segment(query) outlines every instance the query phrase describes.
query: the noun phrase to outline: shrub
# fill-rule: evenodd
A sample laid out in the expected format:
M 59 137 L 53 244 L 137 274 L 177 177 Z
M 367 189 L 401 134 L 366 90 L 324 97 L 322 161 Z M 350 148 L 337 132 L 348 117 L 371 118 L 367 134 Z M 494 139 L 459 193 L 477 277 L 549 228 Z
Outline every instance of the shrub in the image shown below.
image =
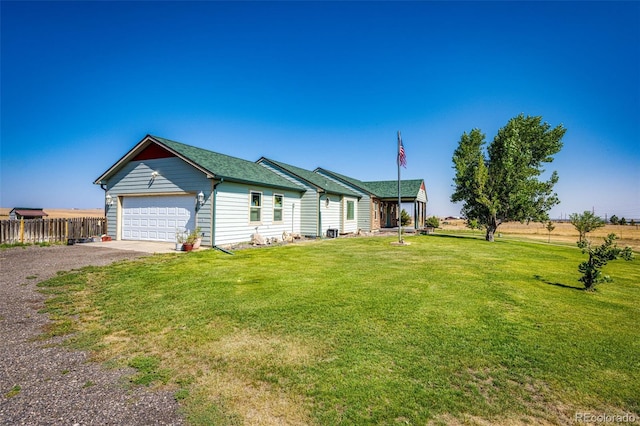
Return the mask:
M 407 210 L 402 209 L 401 214 L 401 225 L 404 226 L 410 225 L 412 223 L 412 219 L 410 215 L 405 211 Z
M 467 227 L 473 230 L 480 229 L 482 228 L 482 226 L 477 219 L 467 219 L 466 224 Z
M 438 217 L 434 216 L 430 216 L 432 217 L 427 218 L 425 222 L 425 225 L 428 227 L 438 228 L 440 224 Z
M 611 233 L 604 240 L 603 244 L 594 248 L 591 246 L 591 242 L 587 240 L 582 240 L 577 243 L 582 250 L 582 253 L 588 253 L 589 257 L 587 261 L 581 263 L 578 267 L 579 272 L 583 274 L 579 281 L 583 283 L 587 291 L 594 290 L 596 285 L 603 282 L 610 282 L 613 280 L 607 275 L 603 275 L 601 270 L 610 260 L 614 260 L 620 257 L 628 261 L 633 260 L 633 254 L 630 247 L 626 247 L 622 249 L 617 246 L 614 241 L 618 238 L 615 234 Z

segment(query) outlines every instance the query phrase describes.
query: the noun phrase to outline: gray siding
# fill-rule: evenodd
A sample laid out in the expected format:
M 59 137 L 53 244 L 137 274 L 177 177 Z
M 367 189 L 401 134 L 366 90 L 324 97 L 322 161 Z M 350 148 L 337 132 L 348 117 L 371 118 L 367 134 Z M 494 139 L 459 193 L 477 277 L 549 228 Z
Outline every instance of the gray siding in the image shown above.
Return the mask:
M 360 229 L 364 231 L 371 231 L 372 226 L 371 225 L 372 208 L 371 198 L 369 194 L 356 187 L 347 184 L 337 179 L 330 174 L 324 173 L 320 170 L 315 173 L 317 173 L 338 184 L 356 193 L 362 197 L 358 200 L 356 200 L 357 204 L 357 229 Z
M 116 234 L 120 227 L 118 223 L 122 200 L 122 196 L 143 196 L 179 194 L 191 194 L 194 198 L 194 205 L 196 195 L 201 191 L 205 196 L 205 202 L 203 206 L 196 207 L 196 226 L 199 226 L 204 234 L 203 245 L 211 245 L 211 210 L 212 206 L 211 187 L 211 182 L 205 175 L 178 158 L 164 158 L 151 160 L 133 161 L 128 163 L 112 177 L 107 181 L 107 193 L 113 197 L 114 201 L 112 205 L 107 207 L 106 215 L 107 219 L 108 233 L 112 238 L 118 239 L 122 236 Z M 154 170 L 159 173 L 153 180 L 151 175 Z

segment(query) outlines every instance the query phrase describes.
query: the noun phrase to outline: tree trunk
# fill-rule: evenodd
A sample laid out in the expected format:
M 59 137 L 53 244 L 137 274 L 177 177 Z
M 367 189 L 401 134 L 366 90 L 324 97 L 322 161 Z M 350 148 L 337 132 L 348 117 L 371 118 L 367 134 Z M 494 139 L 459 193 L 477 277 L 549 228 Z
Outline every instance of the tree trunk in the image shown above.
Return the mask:
M 494 242 L 494 236 L 495 232 L 497 229 L 498 225 L 497 220 L 495 215 L 491 215 L 493 216 L 490 216 L 488 222 L 486 226 L 486 235 L 485 237 L 486 241 L 490 242 Z
M 487 226 L 486 231 L 486 235 L 485 237 L 486 241 L 490 242 L 494 242 L 494 238 L 495 228 L 491 227 L 492 226 Z

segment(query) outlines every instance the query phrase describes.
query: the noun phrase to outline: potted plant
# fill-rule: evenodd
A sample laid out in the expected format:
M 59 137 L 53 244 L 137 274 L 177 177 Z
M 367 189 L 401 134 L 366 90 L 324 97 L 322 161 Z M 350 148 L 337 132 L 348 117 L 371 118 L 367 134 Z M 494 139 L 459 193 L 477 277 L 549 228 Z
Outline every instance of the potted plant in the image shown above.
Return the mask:
M 181 230 L 176 230 L 176 248 L 175 246 L 176 251 L 182 251 L 183 249 L 186 238 L 185 232 Z
M 193 231 L 186 233 L 186 237 L 183 244 L 183 251 L 190 251 L 194 249 L 199 247 L 201 240 L 199 235 L 200 231 L 200 227 L 196 227 Z M 196 243 L 198 244 L 196 248 Z
M 190 234 L 193 238 L 194 240 L 193 245 L 193 249 L 199 249 L 202 241 L 202 236 L 201 229 L 200 227 L 196 227 L 192 233 Z

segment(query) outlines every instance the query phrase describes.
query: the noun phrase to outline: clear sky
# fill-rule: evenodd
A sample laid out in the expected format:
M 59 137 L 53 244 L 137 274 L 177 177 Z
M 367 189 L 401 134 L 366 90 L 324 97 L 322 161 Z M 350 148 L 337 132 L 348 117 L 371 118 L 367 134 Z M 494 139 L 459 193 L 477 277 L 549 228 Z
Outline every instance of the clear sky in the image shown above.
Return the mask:
M 491 142 L 498 129 L 517 114 L 539 115 L 553 127 L 561 123 L 568 129 L 563 148 L 547 171 L 557 170 L 561 179 L 555 188 L 562 203 L 550 211 L 553 218 L 593 209 L 600 215 L 640 219 L 640 2 L 68 2 L 1 2 L 1 124 L 0 207 L 88 208 L 103 207 L 103 190 L 92 182 L 148 133 L 253 161 L 264 156 L 309 169 L 322 167 L 363 180 L 396 180 L 396 132 L 401 130 L 408 163 L 401 176 L 406 179 L 425 178 L 429 198 L 428 215 L 459 215 L 460 206 L 449 203 L 454 175 L 451 158 L 462 133 L 479 127 Z

